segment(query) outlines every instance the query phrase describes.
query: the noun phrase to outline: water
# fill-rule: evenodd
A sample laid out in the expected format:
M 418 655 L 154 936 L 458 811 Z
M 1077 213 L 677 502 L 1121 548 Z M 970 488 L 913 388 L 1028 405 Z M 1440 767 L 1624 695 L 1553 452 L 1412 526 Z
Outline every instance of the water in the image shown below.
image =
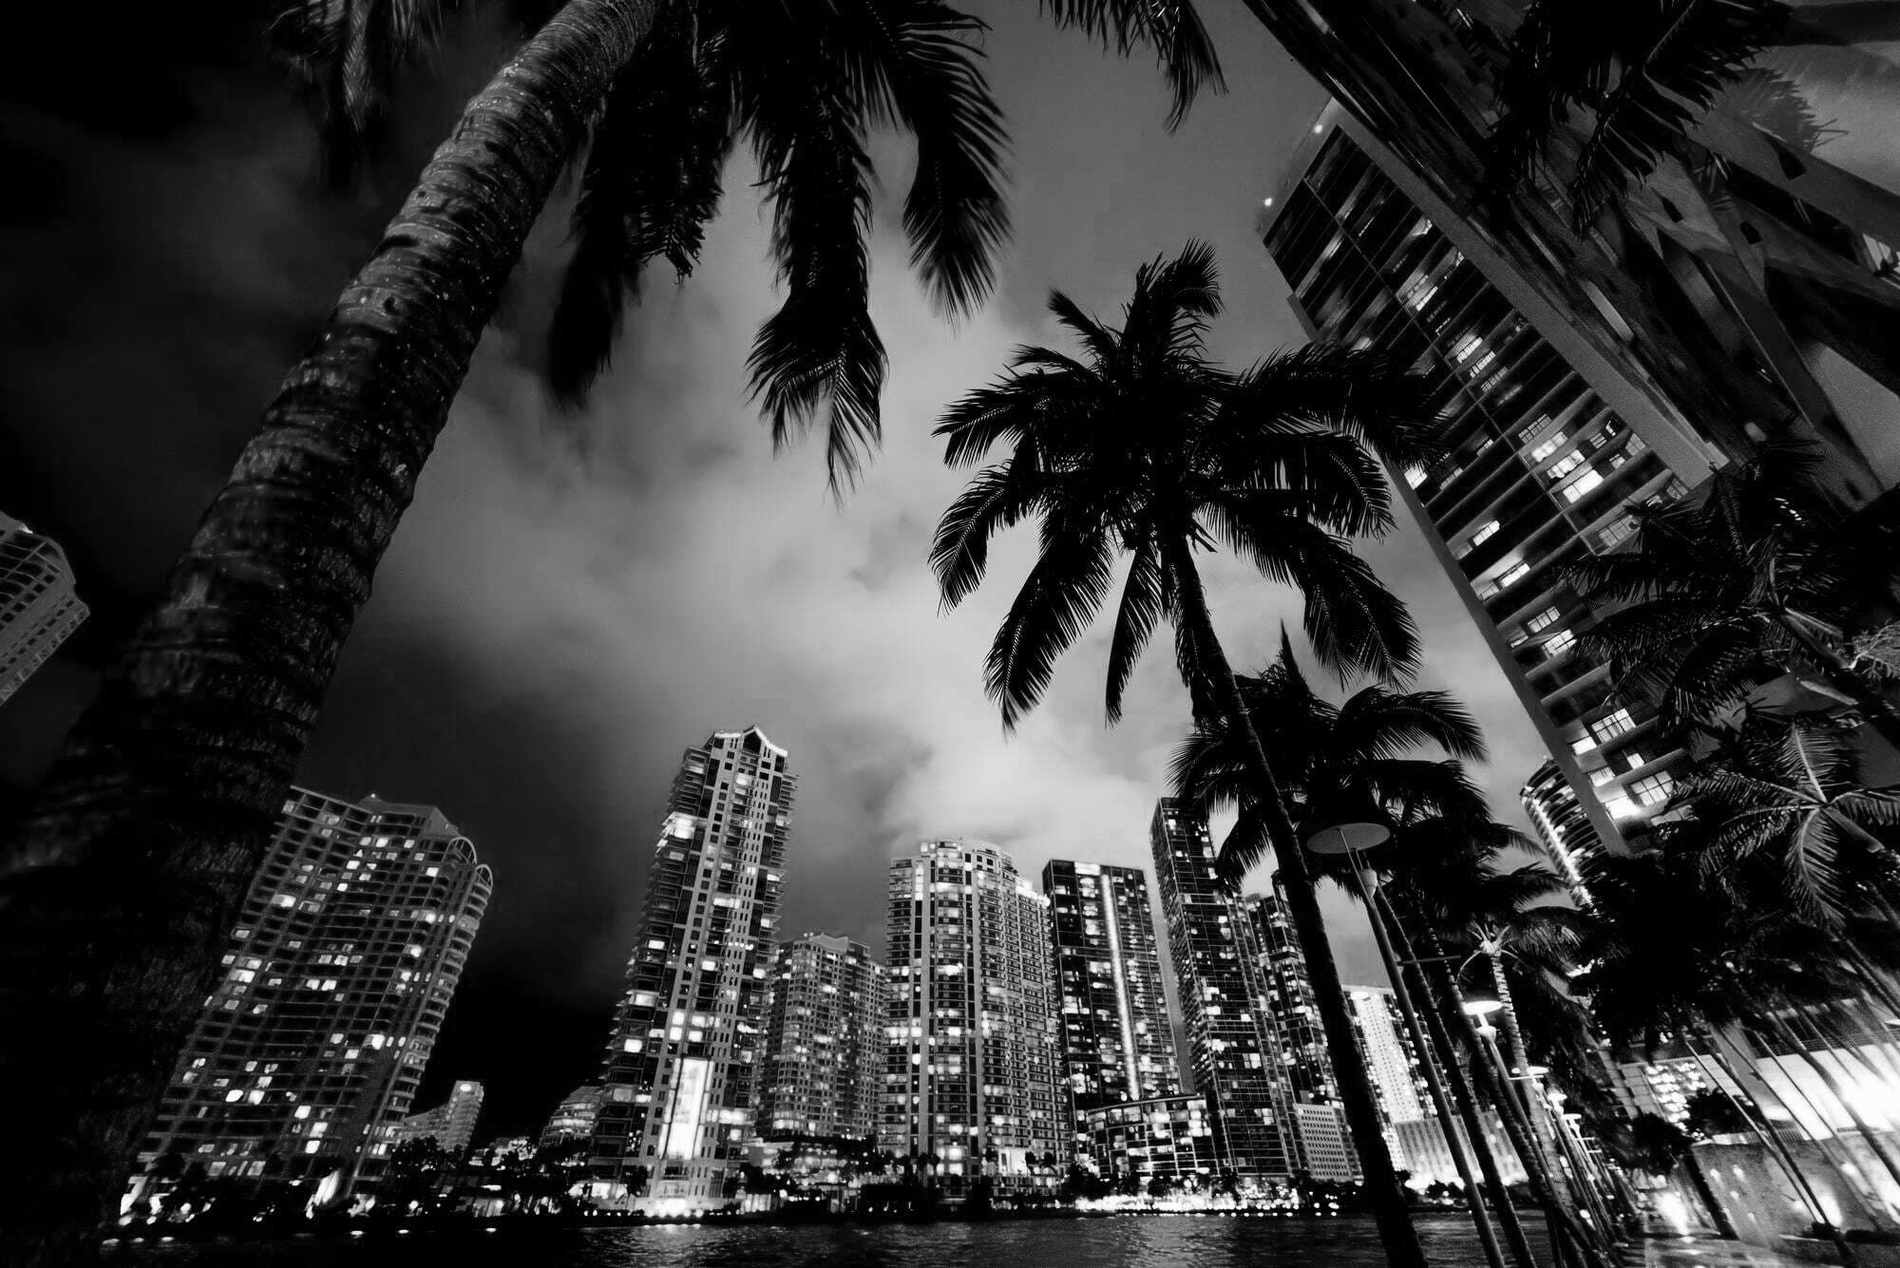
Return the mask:
M 1264 1264 L 1324 1268 L 1379 1268 L 1386 1263 L 1371 1221 L 1167 1216 L 1009 1221 L 986 1223 L 667 1226 L 555 1228 L 515 1227 L 484 1235 L 477 1223 L 467 1233 L 327 1239 L 301 1238 L 289 1242 L 123 1247 L 107 1261 L 142 1268 L 410 1268 L 418 1263 L 451 1262 L 458 1268 L 1070 1268 L 1255 1268 Z M 1440 1268 L 1483 1266 L 1482 1252 L 1466 1217 L 1446 1214 L 1423 1217 L 1417 1222 L 1429 1261 Z

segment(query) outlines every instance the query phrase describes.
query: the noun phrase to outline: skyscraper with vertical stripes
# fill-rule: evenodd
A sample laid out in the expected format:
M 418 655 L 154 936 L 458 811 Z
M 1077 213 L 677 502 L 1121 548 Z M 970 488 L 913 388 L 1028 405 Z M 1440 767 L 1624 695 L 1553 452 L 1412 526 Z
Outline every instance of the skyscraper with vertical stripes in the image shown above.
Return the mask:
M 755 728 L 717 733 L 685 754 L 674 780 L 647 882 L 640 928 L 604 1062 L 590 1161 L 597 1201 L 658 1213 L 684 1214 L 724 1206 L 728 1181 L 738 1178 L 753 1121 L 795 780 L 787 771 L 787 753 Z
M 1064 1082 L 1072 1111 L 1079 1112 L 1106 1104 L 1176 1095 L 1181 1087 L 1146 873 L 1139 869 L 1067 860 L 1051 860 L 1042 871 L 1042 891 L 1049 901 L 1054 959 L 1054 981 Z

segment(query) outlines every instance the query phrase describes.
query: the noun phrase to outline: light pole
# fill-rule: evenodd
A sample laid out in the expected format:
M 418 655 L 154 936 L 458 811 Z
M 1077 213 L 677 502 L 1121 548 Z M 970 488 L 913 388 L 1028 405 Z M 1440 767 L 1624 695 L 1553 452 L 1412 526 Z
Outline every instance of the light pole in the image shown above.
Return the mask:
M 1324 856 L 1346 856 L 1369 916 L 1374 936 L 1405 1023 L 1424 1066 L 1431 1101 L 1465 1191 L 1472 1219 L 1490 1268 L 1505 1268 L 1502 1253 L 1480 1189 L 1460 1139 L 1428 1036 L 1422 1030 L 1375 898 L 1378 875 L 1365 865 L 1360 852 L 1389 842 L 1391 831 L 1375 817 L 1328 816 L 1305 827 L 1302 841 L 1309 851 Z M 1522 1245 L 1518 1268 L 1536 1268 L 1527 1244 Z

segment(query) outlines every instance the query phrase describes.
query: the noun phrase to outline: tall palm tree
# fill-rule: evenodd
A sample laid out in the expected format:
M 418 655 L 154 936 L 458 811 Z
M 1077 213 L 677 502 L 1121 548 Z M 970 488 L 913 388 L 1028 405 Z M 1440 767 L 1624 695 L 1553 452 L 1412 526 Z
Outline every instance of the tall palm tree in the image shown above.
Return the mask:
M 1569 578 L 1589 602 L 1613 610 L 1581 637 L 1583 653 L 1610 661 L 1618 690 L 1660 697 L 1664 723 L 1678 732 L 1698 722 L 1716 721 L 1748 702 L 1762 684 L 1792 670 L 1850 705 L 1890 743 L 1900 749 L 1900 718 L 1873 676 L 1855 667 L 1847 636 L 1874 623 L 1900 578 L 1900 559 L 1891 523 L 1850 521 L 1834 510 L 1810 479 L 1815 467 L 1812 449 L 1778 444 L 1749 465 L 1715 474 L 1703 499 L 1641 511 L 1630 547 L 1571 565 Z
M 1002 233 L 999 118 L 968 38 L 978 24 L 940 0 L 568 0 L 473 100 L 279 392 L 145 619 L 124 649 L 0 857 L 0 1104 L 19 1144 L 0 1165 L 0 1260 L 46 1264 L 77 1254 L 113 1204 L 258 860 L 346 638 L 529 231 L 569 165 L 586 150 L 583 267 L 625 280 L 651 254 L 690 259 L 731 138 L 749 139 L 774 216 L 773 253 L 787 298 L 754 345 L 753 382 L 779 438 L 815 423 L 827 428 L 833 479 L 844 480 L 875 437 L 883 355 L 865 308 L 870 128 L 892 121 L 916 136 L 920 160 L 905 219 L 919 273 L 945 308 L 968 308 L 984 295 Z M 1157 44 L 1181 95 L 1216 72 L 1191 5 L 1140 0 L 1081 0 L 1047 6 L 1058 20 L 1130 43 Z M 661 117 L 688 119 L 664 156 L 640 150 Z M 348 0 L 321 9 L 341 21 L 381 22 L 384 6 Z M 611 324 L 622 296 L 605 282 L 591 320 Z M 686 61 L 708 77 L 653 99 Z M 626 248 L 610 252 L 614 225 L 603 199 L 622 212 Z
M 1308 870 L 1272 763 L 1252 726 L 1246 699 L 1216 635 L 1195 554 L 1225 545 L 1268 576 L 1303 593 L 1305 633 L 1324 662 L 1341 672 L 1388 677 L 1409 672 L 1417 656 L 1416 634 L 1402 606 L 1351 550 L 1347 537 L 1386 531 L 1392 524 L 1388 489 L 1368 446 L 1402 464 L 1427 450 L 1423 387 L 1374 355 L 1320 345 L 1270 357 L 1239 373 L 1209 363 L 1203 336 L 1222 305 L 1210 249 L 1193 242 L 1177 256 L 1142 265 L 1119 327 L 1106 326 L 1058 291 L 1049 308 L 1082 345 L 1080 358 L 1040 346 L 1019 349 L 1005 378 L 954 403 L 939 425 L 951 466 L 974 466 L 994 447 L 1007 446 L 1008 458 L 979 471 L 940 521 L 931 557 L 946 605 L 961 603 L 985 576 L 989 537 L 1028 518 L 1041 521 L 1041 551 L 997 633 L 986 664 L 986 686 L 1010 729 L 1041 699 L 1059 655 L 1081 634 L 1111 594 L 1118 555 L 1129 559 L 1109 650 L 1105 712 L 1115 721 L 1135 663 L 1160 621 L 1175 625 L 1177 662 L 1197 724 L 1208 728 L 1222 718 L 1240 736 L 1298 936 L 1306 954 L 1349 1120 L 1389 1259 L 1398 1266 L 1424 1263 L 1383 1138 Z

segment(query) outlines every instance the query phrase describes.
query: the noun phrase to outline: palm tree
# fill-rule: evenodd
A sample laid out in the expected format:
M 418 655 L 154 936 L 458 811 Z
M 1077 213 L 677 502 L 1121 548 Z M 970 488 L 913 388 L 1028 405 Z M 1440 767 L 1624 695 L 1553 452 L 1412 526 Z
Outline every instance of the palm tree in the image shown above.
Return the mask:
M 1900 749 L 1900 718 L 1868 672 L 1855 668 L 1846 638 L 1864 625 L 1900 579 L 1900 561 L 1891 524 L 1848 521 L 1831 507 L 1810 480 L 1815 464 L 1811 448 L 1777 445 L 1743 468 L 1717 472 L 1702 500 L 1642 510 L 1630 548 L 1571 564 L 1570 577 L 1585 599 L 1600 607 L 1617 607 L 1581 637 L 1583 655 L 1609 660 L 1620 692 L 1660 696 L 1664 724 L 1678 732 L 1699 721 L 1716 721 L 1748 702 L 1762 684 L 1790 671 L 1819 677 L 1813 685 L 1851 705 L 1890 743 Z
M 570 329 L 612 329 L 627 278 L 652 254 L 690 260 L 732 137 L 749 139 L 774 217 L 773 251 L 787 298 L 754 344 L 752 381 L 781 440 L 817 422 L 827 429 L 833 481 L 844 481 L 876 437 L 883 354 L 867 314 L 868 129 L 894 122 L 917 137 L 920 160 L 905 219 L 917 268 L 939 303 L 955 311 L 982 299 L 1006 225 L 1000 200 L 1000 120 L 968 37 L 979 24 L 941 0 L 568 0 L 473 100 L 279 392 L 146 618 L 123 650 L 0 858 L 0 1092 L 21 1147 L 0 1170 L 0 1260 L 32 1266 L 71 1256 L 112 1207 L 268 836 L 346 638 L 530 229 L 573 160 L 585 150 L 581 276 L 597 278 L 597 307 Z M 1189 4 L 1076 0 L 1048 6 L 1060 22 L 1160 50 L 1182 100 L 1217 70 Z M 337 20 L 382 22 L 377 5 L 322 5 Z M 616 252 L 607 202 L 619 207 L 626 239 Z
M 1198 726 L 1223 720 L 1246 740 L 1245 756 L 1339 1071 L 1341 1092 L 1389 1259 L 1405 1266 L 1424 1262 L 1381 1133 L 1311 880 L 1275 771 L 1251 724 L 1246 700 L 1216 636 L 1195 554 L 1225 544 L 1267 576 L 1303 592 L 1307 636 L 1324 662 L 1341 672 L 1392 676 L 1409 672 L 1417 656 L 1416 635 L 1403 607 L 1351 551 L 1347 537 L 1382 532 L 1392 525 L 1388 489 L 1367 446 L 1402 464 L 1425 452 L 1428 423 L 1421 386 L 1374 355 L 1319 345 L 1270 357 L 1237 374 L 1208 362 L 1203 337 L 1221 302 L 1211 250 L 1193 242 L 1176 257 L 1143 264 L 1119 328 L 1102 324 L 1058 291 L 1049 308 L 1082 345 L 1081 358 L 1041 346 L 1019 349 L 1005 378 L 954 403 L 939 425 L 951 466 L 972 466 L 1001 444 L 1008 459 L 978 471 L 939 524 L 931 558 L 946 606 L 958 604 L 982 582 L 990 536 L 1031 517 L 1041 520 L 1041 550 L 994 640 L 986 665 L 986 687 L 1012 729 L 1047 689 L 1057 657 L 1081 634 L 1110 594 L 1118 555 L 1130 557 L 1109 650 L 1105 712 L 1113 722 L 1137 659 L 1160 621 L 1175 625 L 1177 663 Z

